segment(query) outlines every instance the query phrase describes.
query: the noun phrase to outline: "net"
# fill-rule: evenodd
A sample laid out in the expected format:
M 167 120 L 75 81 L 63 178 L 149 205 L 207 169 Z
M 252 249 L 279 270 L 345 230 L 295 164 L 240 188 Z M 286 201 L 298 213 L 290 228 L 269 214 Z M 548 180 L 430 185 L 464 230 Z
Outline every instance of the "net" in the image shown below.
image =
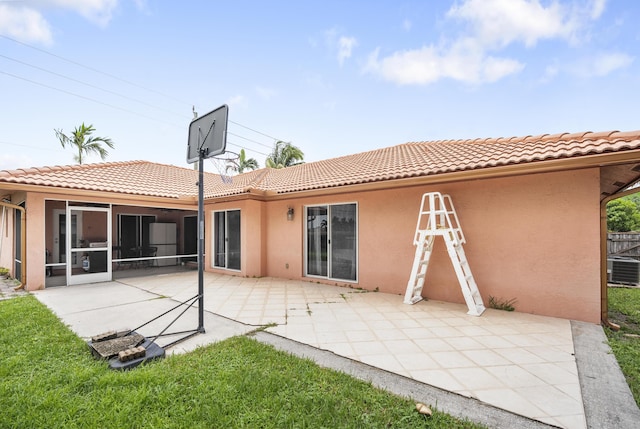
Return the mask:
M 223 183 L 228 184 L 234 183 L 233 182 L 232 174 L 238 171 L 238 163 L 239 155 L 235 153 L 230 151 L 226 151 L 225 153 L 220 155 L 209 158 L 209 160 L 216 170 L 220 176 Z

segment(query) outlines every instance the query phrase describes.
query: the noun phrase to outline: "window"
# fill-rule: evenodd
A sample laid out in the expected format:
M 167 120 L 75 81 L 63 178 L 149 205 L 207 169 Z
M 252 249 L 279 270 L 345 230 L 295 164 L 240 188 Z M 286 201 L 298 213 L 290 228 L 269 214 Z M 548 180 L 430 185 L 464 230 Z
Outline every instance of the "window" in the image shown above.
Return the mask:
M 240 210 L 230 210 L 228 211 L 219 211 L 213 213 L 214 222 L 213 247 L 214 253 L 213 262 L 213 266 L 219 268 L 224 268 L 236 270 L 240 270 L 241 266 L 241 244 L 240 240 L 241 234 Z
M 118 245 L 119 254 L 115 255 L 117 259 L 122 258 L 127 258 L 139 256 L 135 249 L 141 249 L 150 245 L 149 236 L 149 224 L 156 222 L 156 217 L 152 215 L 141 215 L 119 214 L 117 227 Z
M 336 279 L 357 281 L 357 206 L 354 202 L 350 204 L 341 204 L 306 207 L 307 228 L 305 237 L 306 267 L 306 274 L 310 276 L 326 277 Z

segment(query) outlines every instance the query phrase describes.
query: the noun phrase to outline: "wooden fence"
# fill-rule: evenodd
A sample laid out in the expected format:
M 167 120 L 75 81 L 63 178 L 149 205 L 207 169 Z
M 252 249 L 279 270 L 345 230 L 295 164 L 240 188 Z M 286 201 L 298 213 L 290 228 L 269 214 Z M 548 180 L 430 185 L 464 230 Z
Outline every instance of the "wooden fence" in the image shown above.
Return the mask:
M 636 232 L 628 232 L 626 233 L 608 233 L 607 244 L 607 252 L 608 256 L 622 256 L 640 260 L 640 233 Z

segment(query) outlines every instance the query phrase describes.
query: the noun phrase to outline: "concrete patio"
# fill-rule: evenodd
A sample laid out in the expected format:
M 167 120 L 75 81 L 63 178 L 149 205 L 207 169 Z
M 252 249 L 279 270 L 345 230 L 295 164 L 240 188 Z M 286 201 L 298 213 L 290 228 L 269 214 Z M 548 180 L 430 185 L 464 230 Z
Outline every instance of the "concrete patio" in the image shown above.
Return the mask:
M 277 335 L 263 341 L 277 343 L 279 337 L 345 358 L 350 362 L 361 363 L 395 377 L 391 384 L 416 383 L 414 389 L 435 389 L 453 393 L 452 400 L 463 400 L 526 418 L 517 424 L 532 427 L 557 426 L 567 428 L 596 427 L 589 421 L 592 401 L 586 399 L 579 375 L 574 338 L 576 326 L 596 332 L 603 331 L 597 325 L 575 324 L 567 320 L 489 309 L 480 317 L 467 316 L 465 305 L 426 301 L 411 306 L 403 304 L 401 296 L 274 278 L 246 278 L 205 273 L 205 332 L 169 349 L 168 353 L 179 353 L 232 336 L 245 334 L 267 325 L 265 332 Z M 116 282 L 46 289 L 35 293 L 38 299 L 49 307 L 83 339 L 113 329 L 134 328 L 197 294 L 197 273 L 191 272 L 123 279 Z M 190 308 L 170 331 L 194 329 L 198 324 L 197 308 Z M 139 332 L 148 336 L 158 333 L 173 317 L 146 326 Z M 448 412 L 447 404 L 437 403 L 438 408 Z M 164 337 L 158 344 L 167 344 L 172 339 Z M 507 427 L 496 420 L 495 427 Z M 462 410 L 457 415 L 473 415 Z M 625 427 L 623 420 L 616 427 Z

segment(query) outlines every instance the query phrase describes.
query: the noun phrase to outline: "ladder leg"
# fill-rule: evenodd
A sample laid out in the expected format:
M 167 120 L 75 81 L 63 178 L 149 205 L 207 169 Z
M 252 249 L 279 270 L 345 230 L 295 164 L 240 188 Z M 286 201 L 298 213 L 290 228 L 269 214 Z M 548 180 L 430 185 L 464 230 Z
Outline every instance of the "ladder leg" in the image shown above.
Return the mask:
M 408 282 L 404 300 L 404 304 L 415 304 L 423 299 L 421 295 L 433 246 L 434 239 L 433 235 L 428 237 L 424 234 L 421 233 L 417 246 L 410 278 Z
M 485 308 L 474 278 L 469 266 L 462 244 L 457 244 L 452 240 L 445 239 L 448 252 L 451 259 L 466 303 L 469 310 L 467 314 L 476 316 L 480 316 L 485 310 Z

